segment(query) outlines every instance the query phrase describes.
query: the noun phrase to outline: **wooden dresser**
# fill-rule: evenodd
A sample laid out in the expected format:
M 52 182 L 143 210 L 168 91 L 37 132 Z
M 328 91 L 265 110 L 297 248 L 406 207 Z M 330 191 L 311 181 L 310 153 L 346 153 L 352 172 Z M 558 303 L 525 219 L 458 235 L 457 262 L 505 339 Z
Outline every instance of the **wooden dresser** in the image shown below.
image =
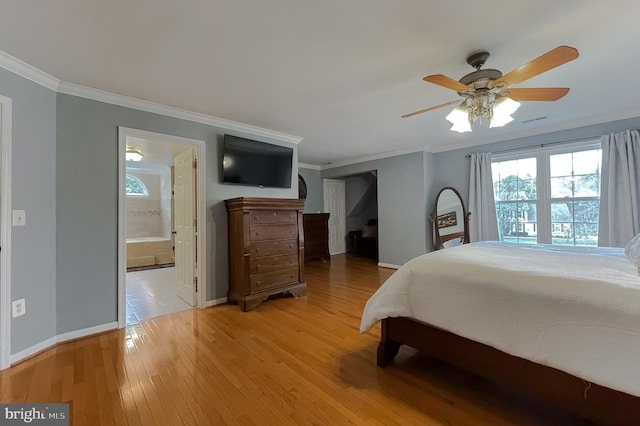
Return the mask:
M 328 242 L 328 225 L 329 213 L 312 213 L 308 214 L 304 214 L 303 224 L 304 222 L 305 261 L 320 258 L 326 260 L 330 260 L 330 256 Z
M 258 198 L 241 197 L 225 200 L 228 218 L 229 266 L 229 283 L 228 302 L 238 303 L 243 311 L 253 310 L 273 294 L 287 293 L 298 297 L 306 294 L 306 284 L 304 276 L 304 249 L 303 216 L 304 200 L 292 199 Z

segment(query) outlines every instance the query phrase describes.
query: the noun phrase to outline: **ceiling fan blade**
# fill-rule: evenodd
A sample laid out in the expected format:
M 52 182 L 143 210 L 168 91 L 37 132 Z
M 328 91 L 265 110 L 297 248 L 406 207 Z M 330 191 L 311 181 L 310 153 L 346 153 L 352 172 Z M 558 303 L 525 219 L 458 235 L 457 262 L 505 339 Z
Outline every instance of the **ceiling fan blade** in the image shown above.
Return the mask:
M 494 81 L 490 85 L 491 88 L 504 88 L 522 82 L 552 69 L 575 59 L 579 56 L 577 49 L 567 46 L 559 46 L 524 65 L 506 74 L 500 78 Z
M 516 101 L 555 101 L 565 96 L 569 92 L 570 88 L 509 88 L 499 92 L 500 95 L 508 97 Z
M 423 78 L 423 80 L 431 83 L 435 84 L 454 90 L 458 92 L 472 92 L 476 90 L 473 87 L 463 84 L 453 79 L 448 77 L 441 74 L 437 74 L 435 75 L 430 75 Z
M 433 110 L 444 107 L 462 102 L 461 100 L 454 100 L 456 101 L 451 101 L 446 103 L 431 107 L 421 110 L 404 115 L 400 118 L 407 118 L 420 114 Z

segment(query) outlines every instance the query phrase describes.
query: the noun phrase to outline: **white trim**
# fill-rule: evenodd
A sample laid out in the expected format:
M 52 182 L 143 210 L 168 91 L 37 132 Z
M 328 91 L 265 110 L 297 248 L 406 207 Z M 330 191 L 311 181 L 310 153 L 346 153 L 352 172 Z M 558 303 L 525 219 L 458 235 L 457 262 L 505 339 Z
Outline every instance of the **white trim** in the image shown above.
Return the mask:
M 321 165 L 317 165 L 305 163 L 298 162 L 298 168 L 302 168 L 316 170 L 322 170 L 322 166 Z
M 382 153 L 369 155 L 361 157 L 358 157 L 334 163 L 325 164 L 320 166 L 322 170 L 345 166 L 355 164 L 387 158 L 420 152 L 424 152 L 424 148 L 412 148 L 412 149 L 389 151 Z
M 23 61 L 12 56 L 0 50 L 0 67 L 49 89 L 57 91 L 60 84 L 60 80 L 43 71 L 28 64 Z
M 72 331 L 57 335 L 56 339 L 56 343 L 62 343 L 70 340 L 77 339 L 100 333 L 107 331 L 113 330 L 118 328 L 118 322 L 112 322 L 79 330 Z
M 115 322 L 114 322 L 104 324 L 83 329 L 65 333 L 52 337 L 28 348 L 12 355 L 10 361 L 12 365 L 22 360 L 40 352 L 49 349 L 57 344 L 71 340 L 85 337 L 107 331 L 117 329 L 119 323 Z
M 207 301 L 205 302 L 205 306 L 206 308 L 215 306 L 223 304 L 225 304 L 228 302 L 228 298 L 226 297 L 221 298 Z
M 0 371 L 10 366 L 11 343 L 11 224 L 10 220 L 12 205 L 12 183 L 11 179 L 12 159 L 12 99 L 0 95 L 0 125 L 1 129 L 0 138 L 0 248 L 0 304 Z
M 386 263 L 379 262 L 378 265 L 380 267 L 393 269 L 397 269 L 401 268 L 401 265 L 390 264 Z
M 207 225 L 206 198 L 206 178 L 205 173 L 206 141 L 118 126 L 118 145 L 119 149 L 118 166 L 119 185 L 118 190 L 118 297 L 118 326 L 121 328 L 126 326 L 126 264 L 125 201 L 125 187 L 126 163 L 125 157 L 127 136 L 154 141 L 192 146 L 196 148 L 197 170 L 197 206 L 198 218 L 196 232 L 198 236 L 197 257 L 196 261 L 198 266 L 196 273 L 199 285 L 195 307 L 202 308 L 206 307 L 208 282 L 206 282 L 208 257 L 206 252 L 207 244 L 206 229 Z
M 204 114 L 194 112 L 153 102 L 113 93 L 76 84 L 61 81 L 57 92 L 80 97 L 148 112 L 218 127 L 226 130 L 230 130 L 268 138 L 280 141 L 294 144 L 298 144 L 303 138 L 275 131 Z
M 41 351 L 48 349 L 53 346 L 57 343 L 57 336 L 54 336 L 37 344 L 32 346 L 17 353 L 12 355 L 10 360 L 11 364 L 13 364 L 31 356 Z
M 63 81 L 27 63 L 0 50 L 0 67 L 42 86 L 57 92 L 121 106 L 209 125 L 225 129 L 273 139 L 279 141 L 297 144 L 303 139 L 300 137 L 233 121 L 217 117 L 168 106 L 153 102 L 122 95 Z

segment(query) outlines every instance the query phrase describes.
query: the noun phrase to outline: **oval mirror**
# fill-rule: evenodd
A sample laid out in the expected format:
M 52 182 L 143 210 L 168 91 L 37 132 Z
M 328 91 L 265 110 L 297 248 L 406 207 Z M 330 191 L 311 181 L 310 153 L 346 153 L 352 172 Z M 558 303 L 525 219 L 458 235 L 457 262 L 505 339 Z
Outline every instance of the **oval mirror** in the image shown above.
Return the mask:
M 441 189 L 437 196 L 432 216 L 433 228 L 434 248 L 437 250 L 462 244 L 469 243 L 468 220 L 468 213 L 465 208 L 464 203 L 458 191 L 451 187 L 446 187 Z

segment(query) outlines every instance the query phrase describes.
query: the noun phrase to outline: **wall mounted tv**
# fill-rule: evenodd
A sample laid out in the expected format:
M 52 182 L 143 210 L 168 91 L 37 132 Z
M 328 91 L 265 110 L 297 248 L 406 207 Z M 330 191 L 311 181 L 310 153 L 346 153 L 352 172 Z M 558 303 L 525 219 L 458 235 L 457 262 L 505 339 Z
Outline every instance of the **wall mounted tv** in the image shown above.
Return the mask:
M 223 170 L 222 174 L 224 183 L 263 187 L 282 188 L 291 188 L 292 166 L 293 148 L 286 147 L 260 142 L 226 134 L 224 138 L 223 159 L 222 166 Z

